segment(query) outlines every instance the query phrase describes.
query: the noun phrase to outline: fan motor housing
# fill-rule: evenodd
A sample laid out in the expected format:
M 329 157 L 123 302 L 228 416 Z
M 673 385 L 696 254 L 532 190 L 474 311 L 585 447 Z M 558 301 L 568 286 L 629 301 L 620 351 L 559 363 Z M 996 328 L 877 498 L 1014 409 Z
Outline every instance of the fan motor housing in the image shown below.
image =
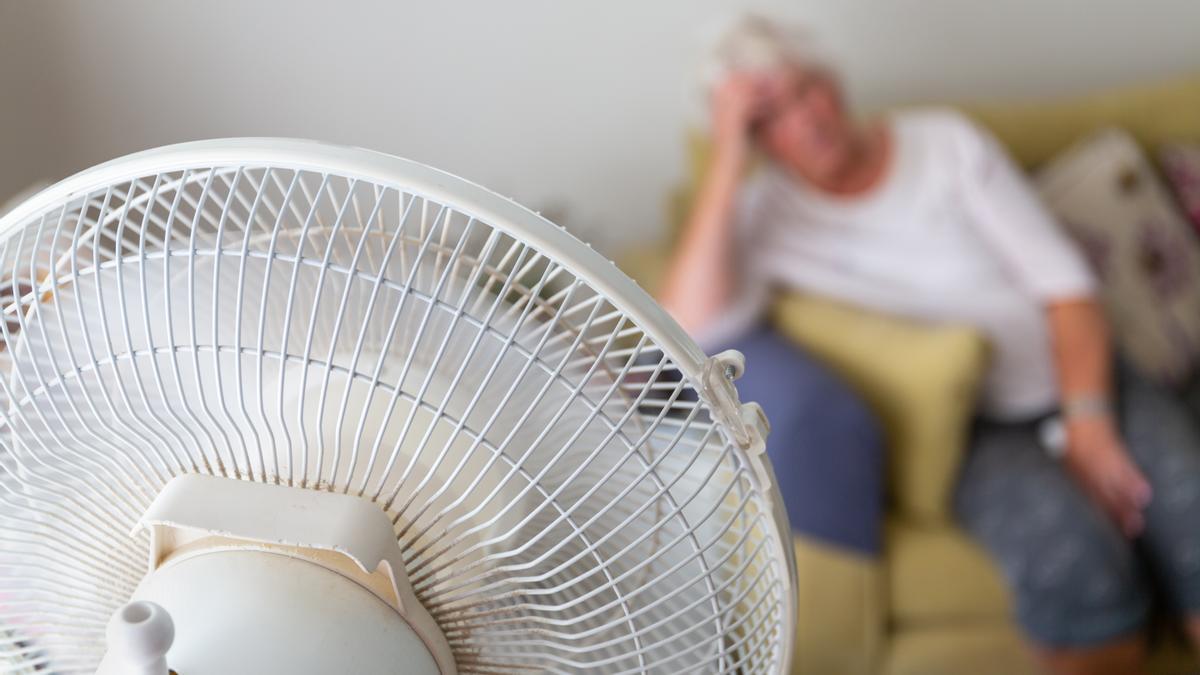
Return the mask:
M 377 506 L 354 496 L 195 474 L 172 478 L 148 509 L 140 524 L 151 533 L 149 571 L 132 598 L 135 603 L 150 603 L 167 611 L 175 626 L 175 639 L 165 659 L 176 672 L 197 674 L 244 673 L 352 672 L 366 675 L 394 673 L 398 662 L 414 675 L 450 675 L 457 672 L 451 651 L 440 629 L 412 592 L 390 522 Z M 124 675 L 133 669 L 127 654 L 147 652 L 153 647 L 138 648 L 136 633 L 127 649 L 111 650 L 98 671 L 103 675 Z M 119 611 L 112 621 L 121 622 L 125 614 Z M 142 639 L 155 640 L 158 635 L 146 634 Z

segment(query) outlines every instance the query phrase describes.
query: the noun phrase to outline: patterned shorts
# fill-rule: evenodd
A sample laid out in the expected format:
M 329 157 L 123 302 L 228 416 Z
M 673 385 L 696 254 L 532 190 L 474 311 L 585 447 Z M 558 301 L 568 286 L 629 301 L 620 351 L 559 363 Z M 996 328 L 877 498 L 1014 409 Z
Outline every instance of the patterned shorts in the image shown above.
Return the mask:
M 1123 435 L 1132 456 L 1152 485 L 1155 496 L 1145 512 L 1146 528 L 1141 538 L 1130 542 L 1084 493 L 1061 464 L 1042 449 L 1036 423 L 1012 424 L 978 422 L 956 495 L 956 511 L 962 525 L 991 552 L 1015 596 L 1018 620 L 1034 641 L 1049 647 L 1085 647 L 1126 636 L 1144 628 L 1150 609 L 1151 588 L 1160 589 L 1171 610 L 1179 614 L 1200 615 L 1200 433 L 1192 413 L 1173 395 L 1123 370 L 1119 374 L 1118 412 Z

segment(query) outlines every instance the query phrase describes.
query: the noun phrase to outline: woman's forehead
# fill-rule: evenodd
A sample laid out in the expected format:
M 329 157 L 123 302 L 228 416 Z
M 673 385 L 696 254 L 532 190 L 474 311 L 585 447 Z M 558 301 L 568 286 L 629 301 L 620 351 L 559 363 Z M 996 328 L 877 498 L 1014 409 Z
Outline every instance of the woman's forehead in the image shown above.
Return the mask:
M 816 68 L 791 66 L 783 66 L 763 71 L 760 87 L 768 96 L 783 96 L 791 94 L 796 88 L 803 88 L 818 83 L 836 87 L 836 80 L 828 71 Z

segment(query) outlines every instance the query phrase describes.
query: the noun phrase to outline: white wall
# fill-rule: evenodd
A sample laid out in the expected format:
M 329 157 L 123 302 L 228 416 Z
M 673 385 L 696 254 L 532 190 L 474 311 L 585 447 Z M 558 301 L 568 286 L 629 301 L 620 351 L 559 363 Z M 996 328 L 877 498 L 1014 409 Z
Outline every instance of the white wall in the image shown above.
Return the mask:
M 664 194 L 682 172 L 681 132 L 699 100 L 693 84 L 701 49 L 700 28 L 744 5 L 808 22 L 845 69 L 852 96 L 869 104 L 919 99 L 1034 95 L 1071 91 L 1200 69 L 1200 1 L 1178 0 L 772 0 L 738 4 L 719 0 L 496 1 L 210 0 L 193 2 L 140 0 L 0 0 L 0 197 L 41 176 L 56 177 L 122 153 L 180 140 L 237 135 L 303 136 L 371 147 L 437 165 L 563 217 L 564 224 L 607 251 L 655 236 L 661 226 Z

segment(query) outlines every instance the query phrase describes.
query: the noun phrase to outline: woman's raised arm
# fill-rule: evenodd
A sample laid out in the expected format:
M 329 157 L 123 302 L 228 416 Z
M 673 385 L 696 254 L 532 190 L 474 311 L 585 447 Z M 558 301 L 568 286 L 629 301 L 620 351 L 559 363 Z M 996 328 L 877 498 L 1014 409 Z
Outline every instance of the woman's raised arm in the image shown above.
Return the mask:
M 714 93 L 713 108 L 714 152 L 677 251 L 670 263 L 659 301 L 689 333 L 702 333 L 726 308 L 738 282 L 733 221 L 739 186 L 749 151 L 748 129 L 758 100 L 757 81 L 747 76 L 734 75 L 721 84 Z

